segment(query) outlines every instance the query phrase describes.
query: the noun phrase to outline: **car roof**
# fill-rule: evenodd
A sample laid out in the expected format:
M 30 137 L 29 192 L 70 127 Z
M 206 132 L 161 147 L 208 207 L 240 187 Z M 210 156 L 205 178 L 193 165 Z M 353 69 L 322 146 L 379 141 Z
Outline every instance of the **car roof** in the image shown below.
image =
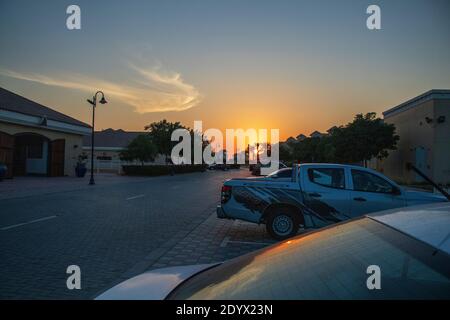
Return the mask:
M 308 166 L 327 167 L 332 167 L 349 168 L 361 170 L 364 170 L 379 173 L 379 172 L 370 168 L 362 167 L 364 166 L 346 164 L 328 163 L 302 163 L 297 165 L 302 166 Z
M 367 215 L 367 217 L 389 226 L 412 237 L 417 239 L 445 252 L 450 254 L 450 202 L 441 202 L 443 203 L 430 204 L 410 207 L 406 207 L 383 211 L 376 213 Z

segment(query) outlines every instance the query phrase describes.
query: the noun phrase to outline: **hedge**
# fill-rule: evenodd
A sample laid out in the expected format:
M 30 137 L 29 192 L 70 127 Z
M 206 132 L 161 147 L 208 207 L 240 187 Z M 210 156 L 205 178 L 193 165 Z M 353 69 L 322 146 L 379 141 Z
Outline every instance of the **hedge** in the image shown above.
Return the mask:
M 135 176 L 153 176 L 168 175 L 172 173 L 179 174 L 195 172 L 202 172 L 206 170 L 206 165 L 146 165 L 142 166 L 138 165 L 122 165 L 123 171 L 126 175 Z

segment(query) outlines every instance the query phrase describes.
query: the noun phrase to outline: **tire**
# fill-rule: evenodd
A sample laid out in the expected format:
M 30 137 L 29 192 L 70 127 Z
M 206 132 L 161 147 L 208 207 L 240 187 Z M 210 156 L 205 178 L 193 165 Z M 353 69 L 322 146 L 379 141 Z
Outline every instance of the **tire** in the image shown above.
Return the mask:
M 266 222 L 266 229 L 269 234 L 273 238 L 277 240 L 283 240 L 292 237 L 296 235 L 299 229 L 300 225 L 300 220 L 299 214 L 288 208 L 277 208 L 270 213 Z

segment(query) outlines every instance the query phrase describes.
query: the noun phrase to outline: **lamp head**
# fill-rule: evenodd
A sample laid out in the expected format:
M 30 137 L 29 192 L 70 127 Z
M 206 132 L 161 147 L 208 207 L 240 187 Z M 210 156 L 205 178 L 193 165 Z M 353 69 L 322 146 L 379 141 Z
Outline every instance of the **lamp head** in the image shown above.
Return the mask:
M 102 94 L 102 97 L 100 101 L 98 102 L 101 104 L 106 104 L 107 102 L 104 96 Z

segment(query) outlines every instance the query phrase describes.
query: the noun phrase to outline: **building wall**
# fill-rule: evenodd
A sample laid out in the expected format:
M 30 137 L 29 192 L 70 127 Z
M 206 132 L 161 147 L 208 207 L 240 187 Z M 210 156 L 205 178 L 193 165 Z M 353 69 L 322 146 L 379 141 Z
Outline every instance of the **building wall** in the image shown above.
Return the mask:
M 138 161 L 127 162 L 120 159 L 120 154 L 121 150 L 116 150 L 117 148 L 113 150 L 109 150 L 106 148 L 102 148 L 99 150 L 94 148 L 94 169 L 99 172 L 110 172 L 121 173 L 121 165 L 133 164 L 140 165 L 142 164 Z M 153 162 L 148 162 L 144 165 L 165 165 L 165 156 L 158 154 Z M 83 147 L 83 152 L 87 157 L 86 164 L 88 169 L 90 169 L 91 163 L 90 164 L 91 150 L 89 147 Z M 98 157 L 111 157 L 111 160 L 99 160 Z
M 97 157 L 111 157 L 111 160 L 120 160 L 120 150 L 98 150 L 94 149 L 94 158 L 97 159 Z M 150 164 L 160 165 L 164 165 L 165 163 L 165 156 L 158 154 L 155 158 L 155 160 Z M 88 157 L 89 160 L 90 158 L 91 150 L 84 146 L 83 151 Z
M 400 137 L 396 150 L 390 152 L 388 158 L 378 162 L 374 165 L 372 160 L 372 165 L 385 174 L 395 180 L 404 183 L 411 184 L 423 181 L 420 177 L 413 172 L 406 170 L 406 164 L 409 162 L 419 167 L 422 171 L 436 182 L 445 184 L 450 183 L 450 100 L 430 100 L 409 109 L 388 117 L 383 120 L 387 123 L 393 123 L 396 127 L 396 132 Z M 445 123 L 440 124 L 436 124 L 436 119 L 442 115 L 446 117 Z M 426 118 L 433 119 L 432 123 L 427 123 Z
M 114 150 L 115 151 L 109 150 L 95 150 L 94 148 L 94 158 L 97 159 L 97 157 L 111 157 L 112 160 L 120 160 L 120 151 Z M 90 147 L 88 151 L 87 148 L 83 148 L 83 152 L 88 156 L 88 159 L 90 159 L 91 152 Z
M 82 135 L 78 135 L 74 134 L 61 132 L 57 131 L 47 130 L 44 128 L 36 128 L 32 127 L 13 124 L 10 123 L 0 122 L 0 131 L 4 132 L 8 134 L 13 135 L 20 133 L 34 133 L 42 135 L 51 140 L 61 139 L 65 139 L 65 153 L 64 170 L 64 174 L 70 176 L 74 176 L 75 174 L 74 168 L 78 159 L 78 155 L 82 152 Z
M 433 176 L 439 183 L 450 184 L 450 99 L 448 100 L 436 100 L 434 104 L 434 118 L 435 120 L 433 124 L 435 126 L 433 158 Z M 435 123 L 439 116 L 445 116 L 445 123 Z

